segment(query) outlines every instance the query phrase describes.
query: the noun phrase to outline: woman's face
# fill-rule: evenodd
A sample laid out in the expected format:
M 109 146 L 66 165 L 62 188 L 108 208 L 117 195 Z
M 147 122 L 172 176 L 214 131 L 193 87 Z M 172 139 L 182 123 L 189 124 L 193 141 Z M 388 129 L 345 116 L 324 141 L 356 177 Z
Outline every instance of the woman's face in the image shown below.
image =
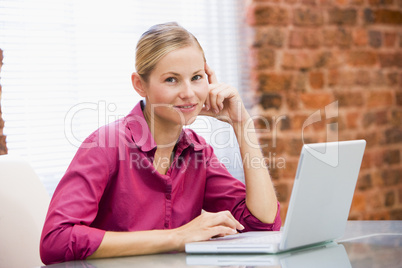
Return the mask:
M 161 120 L 163 124 L 187 125 L 192 123 L 200 112 L 208 94 L 208 80 L 205 73 L 205 64 L 203 55 L 201 51 L 197 46 L 193 45 L 178 49 L 168 53 L 157 64 L 155 68 L 148 77 L 148 81 L 145 85 L 146 97 L 146 115 L 154 120 Z

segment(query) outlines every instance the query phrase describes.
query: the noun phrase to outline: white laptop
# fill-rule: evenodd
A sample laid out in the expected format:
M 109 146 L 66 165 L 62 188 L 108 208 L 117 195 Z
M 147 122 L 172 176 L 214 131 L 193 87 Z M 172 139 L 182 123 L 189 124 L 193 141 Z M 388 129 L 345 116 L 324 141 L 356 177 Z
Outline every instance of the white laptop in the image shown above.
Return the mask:
M 302 149 L 284 226 L 280 232 L 269 232 L 262 231 L 241 233 L 218 238 L 214 238 L 207 241 L 187 243 L 184 250 L 188 253 L 276 253 L 307 247 L 320 246 L 332 243 L 343 235 L 345 229 L 356 184 L 366 143 L 364 140 L 348 141 L 310 144 L 305 144 Z
M 294 250 L 279 254 L 186 254 L 186 264 L 189 265 L 205 266 L 244 267 L 254 267 L 258 266 L 269 267 L 296 268 L 310 268 L 314 267 L 321 268 L 351 268 L 352 266 L 346 251 L 342 244 L 331 243 L 318 247 L 313 247 L 301 250 Z

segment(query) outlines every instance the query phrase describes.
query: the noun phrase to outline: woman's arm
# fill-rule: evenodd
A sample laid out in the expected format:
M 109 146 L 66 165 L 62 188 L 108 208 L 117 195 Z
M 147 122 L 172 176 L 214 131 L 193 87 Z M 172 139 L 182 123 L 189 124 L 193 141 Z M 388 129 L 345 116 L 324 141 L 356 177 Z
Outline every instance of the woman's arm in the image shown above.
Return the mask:
M 223 212 L 213 213 L 205 212 L 190 222 L 178 228 L 169 230 L 156 230 L 128 232 L 106 232 L 99 247 L 88 259 L 101 258 L 149 254 L 176 251 L 183 251 L 186 243 L 206 240 L 212 237 L 233 234 L 244 228 L 232 215 L 229 211 L 221 211 Z
M 251 213 L 261 221 L 265 223 L 273 223 L 277 214 L 277 200 L 276 195 L 270 175 L 264 161 L 264 159 L 260 149 L 258 146 L 258 139 L 256 135 L 253 122 L 250 120 L 245 123 L 238 123 L 233 125 L 234 131 L 240 146 L 240 151 L 243 161 L 243 165 L 245 177 L 246 191 L 246 204 Z
M 230 86 L 223 84 L 219 84 L 213 71 L 212 71 L 206 63 L 205 69 L 210 85 L 210 91 L 203 110 L 200 115 L 206 115 L 215 117 L 232 125 L 240 148 L 240 152 L 242 157 L 245 176 L 246 190 L 246 204 L 251 213 L 263 223 L 273 223 L 277 214 L 277 200 L 273 184 L 258 144 L 259 144 L 255 131 L 253 121 L 245 108 L 239 95 L 236 89 Z

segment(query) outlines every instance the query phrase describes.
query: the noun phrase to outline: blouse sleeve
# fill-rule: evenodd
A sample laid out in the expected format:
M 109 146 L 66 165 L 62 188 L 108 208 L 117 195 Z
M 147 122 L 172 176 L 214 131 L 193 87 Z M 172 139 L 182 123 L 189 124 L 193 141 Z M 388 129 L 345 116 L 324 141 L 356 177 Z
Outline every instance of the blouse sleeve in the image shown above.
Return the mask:
M 61 180 L 52 198 L 41 236 L 40 252 L 43 263 L 47 264 L 87 258 L 95 252 L 99 246 L 103 238 L 105 231 L 90 227 L 96 216 L 98 211 L 98 205 L 108 181 L 110 172 L 108 157 L 101 147 L 96 146 L 92 148 L 80 148 L 77 152 L 67 171 Z M 88 138 L 86 144 L 91 144 Z
M 223 164 L 219 161 L 213 151 L 209 147 L 210 155 L 207 162 L 206 186 L 204 202 L 203 206 L 204 210 L 211 212 L 216 212 L 225 210 L 229 210 L 236 219 L 245 227 L 244 232 L 249 231 L 279 231 L 281 226 L 280 209 L 280 205 L 278 201 L 277 214 L 274 222 L 270 224 L 264 223 L 251 214 L 247 207 L 245 202 L 246 192 L 245 185 L 231 175 Z

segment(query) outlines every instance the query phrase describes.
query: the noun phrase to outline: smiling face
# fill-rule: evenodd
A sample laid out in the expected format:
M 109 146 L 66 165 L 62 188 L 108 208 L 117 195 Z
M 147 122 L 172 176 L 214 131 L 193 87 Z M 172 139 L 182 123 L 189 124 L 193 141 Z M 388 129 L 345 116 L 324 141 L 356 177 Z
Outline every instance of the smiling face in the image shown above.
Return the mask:
M 173 124 L 182 126 L 193 123 L 202 108 L 208 94 L 208 81 L 205 72 L 205 63 L 202 51 L 195 45 L 191 45 L 171 51 L 162 58 L 148 77 L 147 82 L 143 81 L 143 95 L 146 99 L 146 104 L 144 112 L 147 120 L 151 119 L 160 124 L 167 125 Z

